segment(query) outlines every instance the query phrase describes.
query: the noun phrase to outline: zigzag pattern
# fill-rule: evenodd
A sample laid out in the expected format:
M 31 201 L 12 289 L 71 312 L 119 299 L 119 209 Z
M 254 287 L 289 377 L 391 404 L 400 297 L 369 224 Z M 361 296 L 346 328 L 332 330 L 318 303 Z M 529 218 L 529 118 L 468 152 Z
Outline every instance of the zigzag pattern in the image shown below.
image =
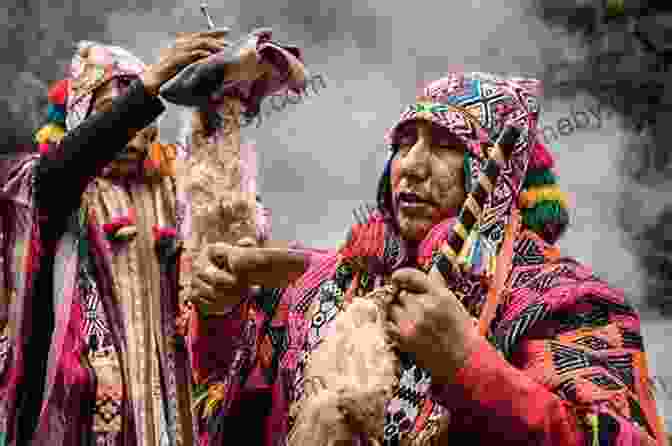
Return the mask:
M 600 338 L 595 336 L 589 335 L 590 336 L 585 336 L 578 339 L 573 342 L 575 343 L 590 348 L 593 350 L 603 350 L 611 348 L 608 342 Z
M 612 378 L 604 374 L 597 374 L 593 375 L 584 377 L 593 383 L 605 389 L 614 391 L 619 390 L 623 388 L 623 386 Z
M 532 325 L 543 319 L 550 313 L 546 303 L 541 302 L 530 305 L 513 320 L 508 323 L 504 336 L 498 336 L 498 343 L 501 351 L 509 358 L 518 341 L 529 329 Z
M 558 374 L 561 375 L 568 374 L 575 371 L 593 366 L 599 364 L 593 357 L 584 351 L 556 342 L 549 342 L 553 363 Z
M 543 253 L 533 241 L 529 239 L 524 239 L 517 244 L 512 261 L 514 266 L 543 264 L 545 260 Z

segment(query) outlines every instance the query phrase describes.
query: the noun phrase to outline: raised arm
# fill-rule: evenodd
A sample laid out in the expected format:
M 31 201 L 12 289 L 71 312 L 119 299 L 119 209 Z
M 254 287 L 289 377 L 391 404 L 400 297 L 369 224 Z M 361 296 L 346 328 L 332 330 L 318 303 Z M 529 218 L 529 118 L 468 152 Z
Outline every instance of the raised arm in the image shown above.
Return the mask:
M 36 167 L 36 194 L 37 202 L 43 212 L 51 218 L 67 217 L 78 207 L 81 195 L 91 180 L 98 175 L 125 147 L 128 142 L 134 137 L 136 132 L 152 123 L 165 109 L 161 101 L 147 90 L 141 80 L 135 80 L 126 93 L 114 99 L 109 110 L 92 115 L 79 126 L 66 134 L 60 144 L 53 150 L 43 155 Z
M 36 196 L 38 205 L 50 219 L 67 216 L 78 207 L 81 194 L 92 179 L 99 174 L 120 153 L 139 131 L 152 123 L 166 109 L 157 97 L 160 87 L 172 78 L 185 66 L 218 52 L 227 45 L 221 38 L 226 34 L 226 30 L 180 35 L 172 46 L 162 51 L 157 63 L 147 67 L 125 50 L 92 43 L 81 48 L 73 61 L 73 72 L 78 73 L 69 80 L 68 96 L 71 103 L 83 103 L 88 110 L 67 110 L 68 131 L 57 146 L 43 155 L 36 168 Z M 120 78 L 136 78 L 125 91 Z M 125 70 L 116 65 L 133 67 Z

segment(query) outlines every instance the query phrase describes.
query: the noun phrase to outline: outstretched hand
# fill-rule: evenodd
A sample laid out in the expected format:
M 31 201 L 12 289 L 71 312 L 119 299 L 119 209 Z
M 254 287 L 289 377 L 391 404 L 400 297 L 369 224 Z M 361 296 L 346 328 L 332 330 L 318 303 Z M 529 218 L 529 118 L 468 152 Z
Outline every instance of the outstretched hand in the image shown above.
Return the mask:
M 176 75 L 180 70 L 194 62 L 208 57 L 213 54 L 218 52 L 230 45 L 224 38 L 228 33 L 229 29 L 219 29 L 219 30 L 191 33 L 179 33 L 173 45 L 161 51 L 158 62 L 151 66 L 142 74 L 141 79 L 147 91 L 152 95 L 156 95 L 162 85 Z
M 397 297 L 388 307 L 388 334 L 401 351 L 413 354 L 418 365 L 428 370 L 436 382 L 450 383 L 457 372 L 465 364 L 475 345 L 478 335 L 474 320 L 454 294 L 439 281 L 418 270 L 410 268 L 404 268 L 394 272 L 391 278 L 393 290 Z
M 197 262 L 194 267 L 193 285 L 195 289 L 195 293 L 192 299 L 203 303 L 214 309 L 237 304 L 250 286 L 259 285 L 269 288 L 279 288 L 286 287 L 304 273 L 308 265 L 308 258 L 306 254 L 295 250 L 289 249 L 279 244 L 274 247 L 257 248 L 252 244 L 241 240 L 236 246 L 225 243 L 214 243 L 207 246 L 205 262 Z

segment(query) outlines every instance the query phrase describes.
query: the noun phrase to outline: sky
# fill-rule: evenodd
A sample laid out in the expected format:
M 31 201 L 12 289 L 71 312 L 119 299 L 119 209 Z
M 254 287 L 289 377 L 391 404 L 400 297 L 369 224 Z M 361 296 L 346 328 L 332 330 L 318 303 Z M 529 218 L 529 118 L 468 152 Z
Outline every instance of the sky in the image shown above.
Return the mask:
M 272 26 L 275 39 L 301 46 L 308 70 L 323 77 L 326 85 L 318 93 L 276 112 L 266 103 L 262 108 L 264 118 L 260 128 L 244 128 L 245 139 L 256 142 L 260 167 L 260 187 L 264 202 L 272 210 L 274 238 L 297 239 L 315 247 L 334 247 L 342 240 L 353 219 L 351 210 L 362 202 L 374 200 L 377 180 L 387 156 L 382 136 L 416 94 L 422 84 L 452 69 L 505 72 L 537 77 L 549 63 L 559 59 L 579 59 L 585 55 L 581 39 L 560 27 L 550 27 L 532 12 L 533 0 L 474 0 L 470 2 L 421 0 L 398 2 L 378 0 L 249 0 L 209 1 L 214 23 L 231 27 L 234 38 L 258 26 Z M 110 0 L 103 3 L 72 0 L 26 1 L 0 9 L 0 59 L 5 68 L 0 71 L 0 135 L 11 144 L 23 141 L 39 123 L 47 84 L 61 77 L 77 39 L 99 40 L 123 46 L 150 63 L 156 60 L 159 50 L 170 43 L 177 31 L 196 31 L 206 28 L 197 0 Z M 635 224 L 645 224 L 669 201 L 664 194 L 650 195 L 621 172 L 633 135 L 621 116 L 603 107 L 600 127 L 594 117 L 589 126 L 558 137 L 549 145 L 556 158 L 561 185 L 572 196 L 572 227 L 559 245 L 565 253 L 587 263 L 611 283 L 624 289 L 635 303 L 641 303 L 646 275 L 617 221 L 625 190 L 635 203 Z M 647 311 L 645 326 L 654 374 L 672 377 L 672 362 L 663 358 L 664 337 L 671 329 Z M 595 107 L 596 99 L 583 94 L 560 99 L 546 98 L 541 125 L 557 125 L 558 120 Z M 182 113 L 172 105 L 161 123 L 162 140 L 169 142 L 178 139 Z

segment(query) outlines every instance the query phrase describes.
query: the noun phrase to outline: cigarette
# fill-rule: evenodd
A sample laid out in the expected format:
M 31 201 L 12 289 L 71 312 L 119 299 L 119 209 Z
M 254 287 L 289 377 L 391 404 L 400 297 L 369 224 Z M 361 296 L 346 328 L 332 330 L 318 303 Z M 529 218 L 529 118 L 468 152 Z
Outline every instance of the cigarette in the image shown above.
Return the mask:
M 201 3 L 200 8 L 206 19 L 208 23 L 208 27 L 211 29 L 215 29 L 215 25 L 208 11 L 208 7 L 206 3 L 204 2 L 205 3 Z

